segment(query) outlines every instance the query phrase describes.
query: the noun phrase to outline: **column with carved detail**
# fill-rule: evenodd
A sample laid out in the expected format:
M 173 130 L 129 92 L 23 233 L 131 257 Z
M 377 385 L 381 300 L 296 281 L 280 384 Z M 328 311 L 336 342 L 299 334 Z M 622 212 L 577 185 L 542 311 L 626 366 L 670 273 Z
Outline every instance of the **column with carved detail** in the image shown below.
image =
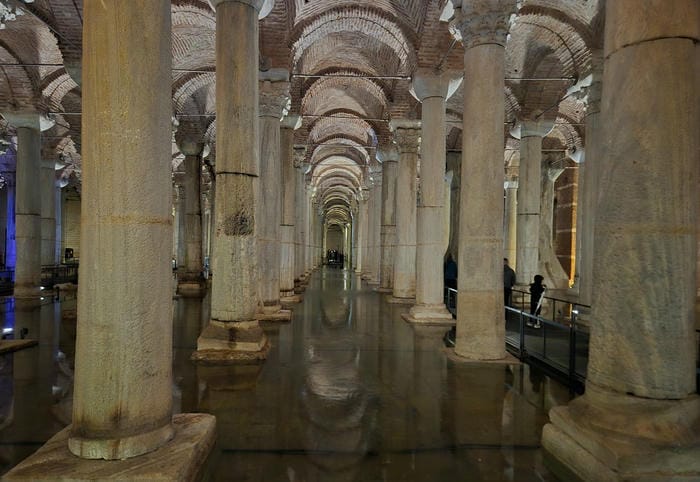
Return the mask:
M 381 251 L 380 256 L 380 285 L 377 291 L 390 294 L 393 286 L 394 249 L 396 232 L 396 210 L 397 164 L 399 153 L 395 146 L 387 146 L 379 150 L 378 155 L 382 161 L 382 168 L 383 172 L 381 193 L 382 197 L 380 244 Z
M 259 277 L 257 244 L 259 231 L 264 220 L 258 218 L 258 204 L 260 196 L 260 159 L 258 105 L 258 17 L 263 1 L 215 0 L 216 16 L 216 103 L 217 119 L 216 158 L 216 180 L 214 215 L 211 302 L 211 320 L 199 337 L 193 359 L 216 363 L 246 362 L 266 359 L 269 343 L 257 319 L 258 307 Z
M 421 195 L 417 211 L 416 281 L 416 303 L 404 317 L 408 321 L 416 323 L 452 323 L 452 315 L 447 309 L 444 303 L 444 280 L 442 267 L 444 263 L 445 247 L 444 184 L 446 160 L 446 111 L 445 103 L 450 94 L 459 84 L 460 76 L 452 72 L 437 73 L 432 71 L 420 70 L 414 75 L 413 84 L 415 94 L 422 103 L 421 168 L 420 191 Z
M 260 158 L 261 192 L 258 202 L 259 215 L 258 242 L 259 285 L 262 307 L 258 318 L 262 320 L 275 321 L 287 321 L 291 319 L 291 311 L 282 310 L 280 299 L 280 275 L 281 271 L 280 240 L 280 227 L 282 215 L 281 142 L 280 134 L 281 128 L 281 121 L 289 102 L 289 88 L 288 75 L 286 71 L 282 80 L 276 78 L 262 81 L 260 87 Z
M 282 303 L 297 303 L 301 301 L 300 297 L 294 293 L 295 263 L 295 230 L 296 222 L 295 217 L 297 184 L 296 167 L 296 162 L 294 154 L 294 130 L 300 127 L 302 118 L 298 115 L 288 115 L 282 120 L 281 141 L 281 156 L 282 196 L 281 237 L 280 255 L 281 259 L 280 276 L 280 299 Z
M 462 4 L 460 8 L 456 8 L 453 26 L 460 35 L 464 46 L 464 100 L 460 226 L 460 238 L 458 267 L 457 334 L 455 353 L 459 356 L 473 360 L 498 360 L 506 357 L 503 294 L 503 199 L 504 111 L 505 45 L 510 13 L 515 9 L 515 0 L 482 0 Z
M 420 121 L 406 120 L 395 120 L 390 123 L 390 127 L 394 133 L 394 139 L 400 153 L 398 169 L 396 193 L 396 243 L 394 253 L 393 294 L 389 301 L 397 303 L 413 303 L 416 292 L 416 186 L 418 151 L 420 142 L 421 128 Z
M 695 258 L 697 249 L 698 195 L 697 189 L 700 166 L 700 116 L 698 86 L 699 78 L 700 4 L 697 0 L 647 1 L 642 9 L 636 0 L 616 0 L 605 3 L 605 35 L 599 139 L 595 218 L 591 326 L 585 395 L 550 411 L 550 423 L 543 428 L 542 445 L 558 463 L 552 465 L 555 470 L 563 465 L 580 480 L 700 480 L 700 398 L 697 393 L 695 321 L 693 312 L 696 296 Z

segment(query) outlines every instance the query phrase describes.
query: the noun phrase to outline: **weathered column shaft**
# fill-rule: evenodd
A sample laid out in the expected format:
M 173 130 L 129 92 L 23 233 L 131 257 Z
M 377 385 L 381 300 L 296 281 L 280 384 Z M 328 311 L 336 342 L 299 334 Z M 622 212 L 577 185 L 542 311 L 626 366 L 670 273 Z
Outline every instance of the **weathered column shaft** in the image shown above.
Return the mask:
M 367 252 L 368 246 L 369 211 L 368 196 L 367 190 L 363 189 L 359 202 L 358 223 L 359 221 L 358 238 L 358 244 L 356 270 L 357 273 L 363 273 L 368 262 L 368 256 Z
M 464 100 L 459 259 L 458 263 L 457 334 L 455 353 L 466 358 L 479 360 L 500 359 L 505 358 L 505 326 L 504 322 L 502 258 L 503 248 L 503 145 L 505 55 L 504 50 L 510 10 L 514 9 L 514 0 L 493 0 L 474 5 L 465 5 L 455 13 L 456 25 L 461 32 L 464 46 Z
M 396 233 L 396 199 L 397 167 L 398 152 L 394 149 L 384 154 L 382 184 L 382 216 L 381 235 L 380 288 L 388 291 L 393 289 L 394 248 Z
M 82 92 L 83 105 L 82 208 L 80 280 L 78 292 L 78 311 L 73 418 L 69 448 L 73 454 L 86 458 L 122 459 L 153 451 L 171 438 L 172 370 L 172 319 L 170 279 L 171 207 L 171 159 L 170 90 L 161 88 L 171 82 L 171 38 L 170 1 L 140 2 L 138 9 L 124 2 L 106 0 L 101 2 L 86 2 L 84 9 Z
M 280 230 L 280 238 L 281 242 L 280 251 L 280 297 L 287 298 L 294 296 L 295 260 L 295 219 L 297 179 L 295 172 L 294 149 L 294 128 L 300 120 L 298 116 L 286 117 L 281 132 L 281 146 L 280 150 L 282 185 L 282 210 Z
M 305 187 L 305 172 L 306 166 L 303 162 L 305 154 L 295 149 L 295 171 L 296 185 L 295 210 L 295 280 L 302 281 L 305 273 L 305 237 L 307 227 L 305 221 L 306 198 Z
M 416 186 L 418 148 L 420 140 L 420 123 L 415 121 L 409 121 L 405 123 L 394 122 L 392 126 L 400 154 L 398 169 L 396 193 L 396 243 L 394 252 L 393 297 L 403 299 L 411 299 L 415 297 L 416 289 Z
M 56 193 L 54 161 L 43 161 L 41 167 L 41 254 L 41 265 L 56 265 Z
M 518 183 L 515 181 L 509 181 L 505 191 L 505 222 L 504 257 L 508 258 L 510 266 L 515 266 L 517 258 L 517 207 L 517 199 Z
M 201 171 L 199 155 L 187 155 L 184 160 L 185 168 L 185 175 L 183 183 L 183 187 L 185 192 L 184 201 L 184 232 L 185 254 L 184 277 L 190 280 L 197 280 L 201 279 L 202 262 L 202 229 L 201 212 L 200 177 Z

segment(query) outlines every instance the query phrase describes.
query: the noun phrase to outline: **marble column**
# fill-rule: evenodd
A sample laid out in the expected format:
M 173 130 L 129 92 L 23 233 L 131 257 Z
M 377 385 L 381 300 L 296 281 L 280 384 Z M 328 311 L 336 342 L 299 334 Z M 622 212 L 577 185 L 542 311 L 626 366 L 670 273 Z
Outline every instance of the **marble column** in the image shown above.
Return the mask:
M 396 194 L 396 242 L 394 252 L 393 290 L 392 297 L 389 301 L 399 303 L 413 303 L 416 293 L 416 184 L 418 152 L 421 132 L 420 127 L 420 121 L 408 120 L 393 120 L 390 124 L 400 155 L 398 167 Z
M 312 244 L 311 240 L 313 235 L 312 230 L 312 215 L 313 195 L 312 188 L 307 185 L 305 189 L 304 206 L 303 210 L 305 230 L 304 245 L 304 265 L 305 267 L 303 279 L 307 282 L 312 270 Z
M 445 250 L 444 181 L 446 170 L 446 110 L 445 103 L 450 94 L 449 90 L 456 89 L 460 78 L 451 72 L 436 73 L 432 71 L 420 70 L 414 75 L 413 88 L 416 96 L 422 104 L 421 162 L 420 197 L 417 213 L 416 282 L 416 303 L 404 319 L 416 323 L 452 323 L 452 315 L 444 305 L 444 280 L 442 267 L 444 263 Z
M 306 156 L 306 147 L 294 147 L 294 161 L 296 185 L 295 207 L 295 283 L 297 286 L 297 291 L 303 291 L 305 278 L 305 239 L 307 227 L 305 221 L 305 200 L 306 202 L 305 173 L 309 165 L 305 162 Z
M 367 247 L 368 249 L 369 207 L 369 189 L 363 188 L 360 193 L 358 201 L 359 208 L 358 211 L 358 220 L 357 255 L 357 259 L 355 271 L 358 274 L 362 274 L 366 268 L 368 260 Z
M 258 318 L 273 321 L 288 321 L 291 317 L 291 312 L 281 309 L 280 295 L 281 249 L 282 192 L 281 131 L 281 121 L 289 102 L 289 89 L 288 74 L 285 70 L 283 79 L 263 80 L 260 85 L 260 127 L 261 195 L 258 201 L 259 214 L 258 249 L 259 276 L 262 314 Z
M 455 354 L 471 360 L 496 360 L 505 358 L 505 330 L 503 300 L 503 219 L 504 87 L 505 67 L 504 54 L 509 15 L 515 8 L 515 0 L 486 0 L 463 5 L 455 10 L 454 28 L 460 32 L 464 49 L 464 102 L 461 195 L 460 206 L 460 240 L 458 266 L 457 331 Z
M 216 184 L 214 206 L 214 215 L 211 302 L 211 321 L 199 337 L 193 359 L 214 362 L 247 362 L 265 359 L 269 348 L 268 340 L 256 318 L 258 307 L 258 234 L 263 220 L 257 219 L 257 206 L 260 194 L 259 173 L 260 164 L 258 104 L 258 15 L 263 1 L 215 0 L 216 16 L 216 47 L 217 131 L 221 134 L 216 137 Z
M 182 295 L 200 296 L 205 286 L 202 274 L 203 265 L 202 260 L 202 236 L 201 195 L 200 191 L 201 181 L 201 156 L 203 149 L 202 143 L 183 141 L 178 144 L 181 153 L 185 155 L 184 163 L 185 173 L 182 179 L 182 185 L 184 193 L 184 199 L 180 207 L 184 215 L 184 219 L 180 218 L 183 223 L 181 227 L 184 247 L 184 264 L 178 267 L 178 292 Z
M 174 187 L 174 211 L 175 215 L 174 224 L 174 236 L 173 241 L 175 244 L 175 248 L 174 252 L 179 276 L 180 270 L 184 270 L 186 253 L 185 236 L 185 206 L 186 202 L 185 198 L 184 177 L 182 173 L 177 173 L 174 177 L 175 182 Z
M 378 151 L 378 156 L 382 161 L 382 169 L 383 173 L 381 194 L 382 198 L 382 204 L 380 242 L 381 247 L 380 260 L 380 285 L 377 291 L 385 293 L 391 293 L 393 286 L 394 248 L 396 233 L 396 194 L 398 150 L 393 146 L 388 146 Z
M 700 480 L 700 399 L 696 392 L 696 347 L 693 313 L 696 294 L 695 260 L 697 247 L 698 202 L 697 189 L 700 164 L 700 111 L 697 107 L 699 74 L 700 4 L 696 0 L 648 1 L 642 9 L 635 0 L 618 0 L 606 3 L 605 45 L 599 156 L 595 160 L 600 163 L 594 236 L 593 287 L 589 360 L 585 395 L 550 411 L 551 423 L 543 428 L 543 447 L 579 478 L 589 480 Z
M 17 152 L 15 214 L 16 259 L 14 297 L 19 298 L 39 298 L 41 279 L 42 225 L 41 221 L 42 203 L 42 189 L 36 189 L 34 183 L 41 178 L 41 122 L 40 115 L 36 113 L 22 114 L 3 114 L 7 121 L 17 128 Z
M 57 263 L 56 256 L 56 196 L 55 165 L 54 161 L 42 161 L 41 166 L 41 265 L 54 265 Z
M 373 277 L 370 283 L 377 286 L 380 284 L 381 272 L 381 236 L 382 214 L 382 208 L 383 198 L 382 194 L 383 174 L 383 170 L 378 170 L 374 175 L 375 185 L 373 189 L 375 198 L 375 203 L 373 246 L 372 269 Z
M 214 443 L 214 417 L 202 414 L 172 415 L 172 307 L 169 281 L 170 275 L 171 209 L 170 200 L 171 138 L 170 121 L 171 103 L 170 90 L 161 88 L 171 81 L 171 2 L 164 0 L 139 2 L 139 7 L 117 0 L 84 3 L 84 50 L 82 95 L 83 117 L 81 256 L 72 424 L 46 443 L 45 449 L 15 468 L 6 478 L 69 480 L 104 479 L 116 476 L 129 480 L 173 479 L 184 473 L 195 474 Z M 81 459 L 108 459 L 109 464 Z M 55 449 L 67 442 L 69 452 Z M 140 462 L 122 460 L 142 455 Z
M 518 276 L 518 283 L 527 285 L 532 282 L 536 274 L 544 275 L 540 270 L 540 238 L 541 204 L 542 162 L 542 140 L 551 130 L 554 122 L 545 120 L 524 120 L 520 126 L 520 157 L 519 180 L 517 195 L 517 218 L 516 225 L 517 233 L 516 254 L 517 264 L 515 268 Z M 545 283 L 550 283 L 550 279 L 545 278 Z
M 601 154 L 599 149 L 601 136 L 600 115 L 600 99 L 602 91 L 603 60 L 601 50 L 595 50 L 592 56 L 591 85 L 584 90 L 584 103 L 586 107 L 585 128 L 585 151 L 582 157 L 583 162 L 579 163 L 579 203 L 577 209 L 577 238 L 575 288 L 578 290 L 579 302 L 591 306 L 593 282 L 592 280 L 594 248 L 593 234 L 596 214 L 596 188 L 598 181 L 598 167 Z
M 280 269 L 280 302 L 285 303 L 297 303 L 301 301 L 300 297 L 295 294 L 295 276 L 296 234 L 295 230 L 296 220 L 296 194 L 297 188 L 296 163 L 294 153 L 294 130 L 300 128 L 302 119 L 299 115 L 288 115 L 282 120 L 280 156 L 282 164 L 281 168 L 282 184 L 282 210 L 280 230 L 280 256 L 281 260 Z
M 511 266 L 515 265 L 517 258 L 517 202 L 518 180 L 508 180 L 505 184 L 505 207 L 504 214 L 505 218 L 504 223 L 505 232 L 504 239 L 504 257 L 508 259 Z

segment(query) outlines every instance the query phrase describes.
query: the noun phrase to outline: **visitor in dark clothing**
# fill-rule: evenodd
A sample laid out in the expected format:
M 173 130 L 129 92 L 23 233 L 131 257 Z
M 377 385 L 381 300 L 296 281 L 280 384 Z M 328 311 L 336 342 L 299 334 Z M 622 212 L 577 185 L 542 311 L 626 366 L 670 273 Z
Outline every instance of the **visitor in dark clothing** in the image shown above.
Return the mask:
M 530 284 L 530 288 L 529 290 L 531 294 L 530 305 L 530 314 L 539 316 L 541 309 L 541 301 L 547 286 L 542 283 L 544 279 L 542 275 L 534 275 L 534 282 Z M 538 318 L 534 323 L 534 328 L 540 328 L 540 322 Z M 528 320 L 527 325 L 533 326 L 532 320 Z
M 450 288 L 457 289 L 457 264 L 454 260 L 451 254 L 448 254 L 447 260 L 445 261 L 444 268 L 444 282 L 445 286 Z
M 504 287 L 504 306 L 512 306 L 512 291 L 513 287 L 516 283 L 516 274 L 514 270 L 509 266 L 509 260 L 506 258 L 503 259 L 504 265 L 503 281 Z

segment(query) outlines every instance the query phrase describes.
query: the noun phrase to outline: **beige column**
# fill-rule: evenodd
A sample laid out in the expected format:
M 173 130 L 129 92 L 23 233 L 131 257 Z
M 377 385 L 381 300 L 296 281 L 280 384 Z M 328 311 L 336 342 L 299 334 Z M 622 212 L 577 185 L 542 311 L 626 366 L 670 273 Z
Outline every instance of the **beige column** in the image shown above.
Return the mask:
M 291 312 L 281 310 L 280 293 L 281 254 L 281 231 L 280 226 L 282 219 L 282 183 L 281 140 L 280 136 L 281 120 L 289 103 L 289 89 L 288 74 L 285 70 L 282 79 L 263 80 L 260 85 L 260 125 L 261 195 L 258 200 L 259 216 L 258 257 L 259 269 L 258 269 L 262 307 L 260 319 L 284 321 L 291 319 Z M 264 76 L 269 77 L 269 72 Z
M 40 294 L 41 275 L 42 229 L 41 215 L 42 209 L 42 191 L 34 186 L 41 175 L 41 119 L 38 113 L 18 114 L 3 113 L 6 120 L 17 128 L 17 150 L 15 216 L 16 257 L 14 298 L 38 298 Z
M 182 185 L 184 193 L 184 201 L 180 207 L 184 215 L 183 223 L 181 227 L 184 247 L 184 264 L 178 267 L 178 292 L 182 295 L 200 296 L 204 287 L 202 272 L 202 238 L 201 195 L 200 191 L 201 179 L 201 156 L 203 148 L 202 143 L 182 141 L 178 145 L 181 153 L 185 155 L 184 163 L 185 173 L 182 179 Z
M 381 276 L 381 234 L 382 208 L 383 198 L 382 194 L 383 174 L 383 169 L 378 169 L 374 174 L 374 180 L 373 193 L 375 197 L 375 204 L 373 242 L 373 247 L 372 268 L 373 278 L 369 284 L 379 285 Z
M 385 293 L 390 293 L 393 287 L 394 248 L 396 233 L 396 193 L 398 150 L 393 146 L 388 146 L 378 151 L 378 156 L 382 161 L 382 169 L 383 173 L 381 190 L 382 204 L 380 242 L 380 287 L 376 290 Z
M 455 261 L 458 259 L 459 248 L 459 228 L 460 204 L 461 182 L 461 152 L 448 152 L 446 156 L 446 169 L 454 174 L 452 176 L 450 199 L 450 220 L 449 224 L 450 228 L 448 247 L 448 252 L 451 253 Z
M 355 272 L 359 274 L 363 273 L 368 262 L 368 256 L 367 251 L 368 247 L 369 209 L 369 190 L 363 187 L 359 196 L 358 203 L 359 207 L 358 212 L 358 224 L 357 253 L 357 259 Z
M 564 171 L 561 159 L 553 164 L 546 159 L 543 164 L 541 183 L 539 245 L 539 252 L 538 273 L 544 276 L 548 289 L 569 289 L 569 276 L 562 266 L 556 255 L 554 244 L 554 212 L 555 182 Z
M 48 161 L 44 160 L 41 165 L 41 265 L 55 265 L 57 261 L 56 258 L 56 200 L 55 163 L 51 160 Z
M 411 303 L 415 300 L 416 290 L 416 185 L 418 151 L 421 133 L 420 126 L 420 121 L 406 120 L 394 120 L 390 124 L 400 155 L 398 169 L 396 193 L 396 243 L 394 252 L 393 293 L 392 298 L 388 301 L 399 303 Z
M 257 242 L 262 220 L 257 219 L 257 205 L 260 196 L 259 173 L 258 72 L 258 14 L 262 1 L 215 0 L 216 12 L 216 48 L 217 130 L 220 134 L 216 140 L 216 181 L 214 215 L 211 302 L 211 321 L 199 337 L 193 359 L 220 362 L 260 360 L 265 358 L 269 349 L 269 343 L 256 318 L 258 307 L 258 267 Z
M 606 2 L 605 61 L 601 107 L 600 170 L 595 226 L 591 333 L 586 394 L 550 412 L 551 423 L 543 429 L 543 447 L 579 477 L 586 480 L 699 480 L 700 474 L 700 399 L 696 392 L 696 346 L 693 315 L 696 293 L 695 265 L 698 213 L 697 189 L 700 164 L 700 111 L 697 107 L 699 74 L 700 4 L 695 0 L 647 1 L 642 9 L 636 0 Z
M 304 279 L 308 280 L 312 270 L 312 235 L 313 237 L 312 226 L 313 194 L 311 186 L 306 186 L 305 190 L 304 213 L 305 234 L 304 245 L 305 270 Z
M 305 163 L 306 155 L 306 147 L 294 147 L 294 161 L 296 184 L 295 210 L 295 283 L 297 286 L 297 291 L 303 290 L 305 278 L 305 241 L 307 226 L 305 221 L 306 207 L 306 199 L 305 172 L 309 165 Z
M 509 16 L 516 6 L 514 0 L 489 0 L 465 4 L 455 10 L 454 26 L 460 32 L 465 51 L 463 64 L 465 69 L 462 162 L 458 296 L 456 355 L 473 360 L 495 360 L 505 358 L 505 332 L 502 283 L 503 223 L 504 80 L 505 74 L 504 52 Z
M 416 303 L 405 318 L 410 322 L 421 323 L 429 323 L 452 322 L 452 316 L 444 304 L 444 280 L 442 267 L 444 263 L 445 245 L 444 181 L 446 170 L 446 113 L 445 102 L 451 92 L 447 91 L 458 86 L 458 76 L 450 72 L 436 73 L 432 71 L 419 70 L 413 77 L 413 89 L 422 106 L 421 163 L 420 197 L 417 213 L 416 284 Z
M 174 238 L 175 248 L 174 250 L 178 273 L 185 270 L 185 258 L 186 254 L 185 243 L 185 200 L 184 177 L 182 173 L 177 173 L 174 177 L 174 212 L 175 216 L 174 223 Z
M 505 219 L 504 226 L 505 230 L 504 241 L 504 257 L 509 259 L 509 265 L 515 266 L 517 259 L 517 208 L 517 202 L 518 180 L 508 180 L 505 184 Z
M 83 115 L 81 258 L 72 425 L 51 439 L 43 450 L 7 474 L 7 480 L 79 480 L 118 477 L 125 480 L 172 480 L 185 473 L 194 475 L 214 442 L 214 418 L 206 414 L 172 416 L 172 308 L 169 282 L 171 229 L 170 181 L 171 143 L 170 119 L 171 105 L 170 90 L 162 87 L 171 81 L 171 6 L 169 1 L 140 1 L 137 8 L 130 2 L 106 0 L 84 4 L 82 105 Z M 151 452 L 138 462 L 121 460 Z M 81 460 L 85 458 L 113 460 L 108 464 Z M 74 456 L 56 448 L 66 443 Z
M 280 302 L 285 303 L 299 303 L 302 299 L 294 293 L 295 283 L 295 262 L 296 246 L 295 239 L 296 235 L 295 231 L 297 178 L 295 171 L 296 164 L 294 154 L 294 130 L 300 127 L 302 119 L 298 114 L 284 117 L 282 122 L 280 156 L 281 160 L 282 192 L 282 212 L 280 230 Z

